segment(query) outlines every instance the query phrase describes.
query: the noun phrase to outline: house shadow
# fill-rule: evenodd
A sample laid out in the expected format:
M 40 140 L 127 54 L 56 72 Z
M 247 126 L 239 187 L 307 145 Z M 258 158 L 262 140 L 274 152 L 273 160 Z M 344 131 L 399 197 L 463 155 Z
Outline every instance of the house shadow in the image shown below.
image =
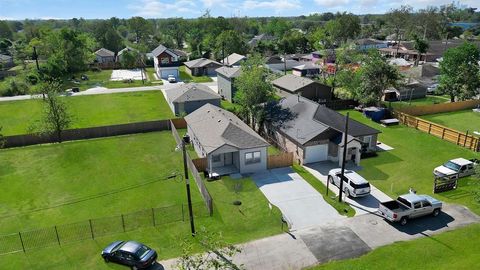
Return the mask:
M 410 235 L 414 235 L 418 234 L 429 235 L 424 232 L 429 231 L 437 231 L 441 229 L 449 227 L 449 223 L 453 222 L 455 219 L 451 216 L 444 212 L 441 212 L 436 218 L 430 215 L 414 219 L 409 220 L 407 224 L 403 226 L 398 223 L 394 223 L 393 225 L 397 230 Z

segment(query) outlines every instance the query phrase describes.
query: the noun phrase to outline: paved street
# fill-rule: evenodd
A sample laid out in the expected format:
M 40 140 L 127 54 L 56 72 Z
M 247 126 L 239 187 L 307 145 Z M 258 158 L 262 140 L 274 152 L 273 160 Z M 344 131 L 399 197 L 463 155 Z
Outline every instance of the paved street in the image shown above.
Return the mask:
M 372 249 L 399 241 L 406 241 L 422 237 L 426 237 L 443 232 L 456 229 L 469 224 L 480 222 L 480 217 L 470 212 L 467 208 L 457 205 L 444 205 L 443 212 L 437 217 L 428 216 L 413 220 L 404 226 L 387 222 L 376 214 L 366 214 L 346 219 L 336 219 L 326 224 L 253 241 L 238 246 L 243 250 L 240 254 L 235 255 L 232 261 L 237 264 L 243 264 L 246 269 L 253 270 L 275 269 L 286 270 L 295 270 L 334 260 L 358 257 L 367 253 Z M 159 262 L 167 269 L 171 269 L 176 260 L 172 259 Z
M 291 168 L 287 167 L 267 171 L 255 174 L 252 177 L 260 190 L 271 203 L 279 208 L 290 226 L 291 230 L 296 230 L 317 225 L 324 224 L 331 221 L 345 218 L 338 213 L 333 207 L 326 202 L 321 195 L 298 174 L 294 172 Z

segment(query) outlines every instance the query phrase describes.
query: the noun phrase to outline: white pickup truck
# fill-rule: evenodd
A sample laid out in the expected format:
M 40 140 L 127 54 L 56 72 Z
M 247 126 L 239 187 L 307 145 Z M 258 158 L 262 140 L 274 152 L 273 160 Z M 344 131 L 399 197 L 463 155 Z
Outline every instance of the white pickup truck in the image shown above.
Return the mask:
M 474 162 L 463 158 L 456 158 L 458 159 L 453 159 L 440 166 L 436 167 L 433 172 L 434 176 L 438 178 L 450 179 L 454 179 L 469 176 L 475 174 Z
M 410 193 L 410 194 L 401 195 L 396 200 L 384 202 L 379 204 L 379 211 L 382 216 L 389 221 L 394 222 L 400 222 L 401 225 L 406 225 L 409 219 L 415 218 L 432 214 L 434 216 L 439 216 L 442 206 L 442 202 L 437 200 L 434 198 L 427 195 L 419 195 Z

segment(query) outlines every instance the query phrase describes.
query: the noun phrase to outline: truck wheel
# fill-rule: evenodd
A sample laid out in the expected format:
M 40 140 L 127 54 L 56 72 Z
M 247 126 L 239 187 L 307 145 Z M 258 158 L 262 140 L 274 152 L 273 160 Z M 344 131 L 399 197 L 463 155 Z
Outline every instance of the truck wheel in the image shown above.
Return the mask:
M 407 224 L 408 222 L 408 221 L 407 217 L 402 217 L 400 221 L 400 224 L 403 226 Z
M 328 181 L 332 184 L 334 184 L 333 177 L 332 176 L 328 176 Z
M 431 214 L 435 217 L 438 216 L 440 213 L 440 209 L 434 209 L 433 213 Z
M 350 193 L 348 189 L 346 189 L 345 192 L 346 197 L 349 198 L 351 197 Z

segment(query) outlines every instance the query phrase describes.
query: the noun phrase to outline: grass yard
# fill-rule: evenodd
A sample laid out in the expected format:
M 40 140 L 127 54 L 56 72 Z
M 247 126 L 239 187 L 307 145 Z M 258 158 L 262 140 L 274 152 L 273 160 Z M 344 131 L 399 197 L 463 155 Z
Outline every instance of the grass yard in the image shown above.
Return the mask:
M 212 78 L 211 78 L 207 76 L 192 76 L 188 74 L 185 70 L 186 67 L 184 66 L 180 66 L 179 69 L 180 77 L 181 81 L 188 82 L 200 83 L 205 82 L 211 82 L 213 81 Z
M 149 68 L 145 68 L 146 72 L 150 82 L 155 85 L 163 85 L 163 81 L 158 79 L 157 78 L 155 70 L 155 68 L 151 67 L 147 67 Z
M 403 242 L 398 242 L 391 245 L 379 248 L 359 258 L 330 263 L 322 266 L 311 268 L 311 270 L 370 269 L 436 269 L 440 270 L 461 269 L 477 269 L 480 262 L 480 257 L 478 253 L 478 243 L 480 240 L 480 225 L 476 224 L 467 227 L 433 236 L 411 241 Z
M 74 118 L 71 128 L 78 128 L 126 123 L 165 119 L 173 118 L 173 114 L 160 91 L 147 91 L 145 92 L 139 92 L 97 95 L 66 97 L 68 106 Z M 42 100 L 21 100 L 23 101 L 0 102 L 0 126 L 4 126 L 2 130 L 3 135 L 14 135 L 27 133 L 28 129 L 40 116 L 42 112 Z
M 399 108 L 413 106 L 421 106 L 432 105 L 442 103 L 446 103 L 450 102 L 450 98 L 446 96 L 427 95 L 425 98 L 417 99 L 413 99 L 410 101 L 399 101 L 388 103 L 390 102 L 383 102 L 389 107 L 391 103 L 392 108 Z
M 111 76 L 112 74 L 112 70 L 103 70 L 99 72 L 95 71 L 90 71 L 80 72 L 75 75 L 76 80 L 80 83 L 76 84 L 64 78 L 64 88 L 78 87 L 81 91 L 86 90 L 90 88 L 98 87 L 113 88 L 120 88 L 135 87 L 148 86 L 152 84 L 146 80 L 143 82 L 140 80 L 136 80 L 130 83 L 128 83 L 121 81 L 110 81 Z M 87 75 L 88 79 L 84 81 L 80 80 L 82 74 Z
M 420 118 L 460 131 L 465 132 L 469 131 L 470 135 L 474 131 L 480 132 L 480 113 L 473 112 L 471 109 L 467 110 L 452 112 L 443 113 L 427 115 L 420 116 Z

